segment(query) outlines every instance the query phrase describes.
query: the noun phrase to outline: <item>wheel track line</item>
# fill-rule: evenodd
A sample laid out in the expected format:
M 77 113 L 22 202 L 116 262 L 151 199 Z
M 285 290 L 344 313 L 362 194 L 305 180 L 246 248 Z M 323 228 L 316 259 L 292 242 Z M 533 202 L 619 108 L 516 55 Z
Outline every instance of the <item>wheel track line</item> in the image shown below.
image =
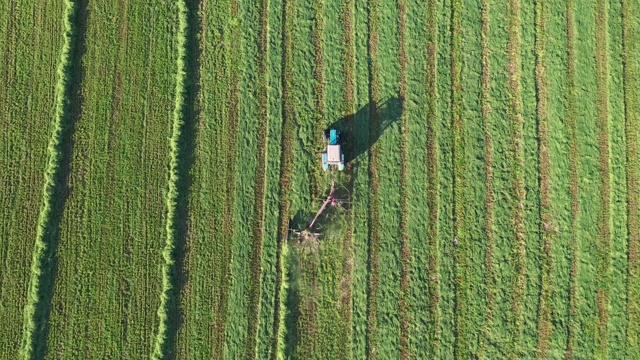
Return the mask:
M 257 158 L 255 188 L 255 210 L 253 222 L 253 246 L 251 259 L 252 265 L 252 281 L 249 299 L 249 315 L 247 341 L 245 351 L 245 357 L 249 359 L 257 358 L 257 342 L 262 286 L 262 248 L 264 240 L 265 209 L 266 203 L 265 199 L 266 193 L 267 140 L 269 116 L 268 107 L 268 73 L 267 69 L 269 48 L 268 41 L 268 16 L 269 0 L 262 0 L 260 4 L 260 31 L 258 47 L 258 60 L 259 64 L 258 77 L 258 102 L 259 122 L 257 132 Z
M 280 173 L 280 189 L 279 193 L 280 199 L 278 232 L 276 256 L 276 277 L 273 332 L 271 355 L 272 360 L 278 359 L 280 343 L 282 308 L 282 298 L 284 277 L 282 253 L 285 241 L 287 240 L 289 229 L 290 203 L 291 175 L 294 158 L 293 148 L 295 133 L 295 127 L 293 97 L 291 93 L 291 82 L 293 58 L 293 38 L 292 34 L 294 18 L 294 0 L 283 0 L 283 17 L 282 26 L 283 44 L 282 79 L 283 99 L 282 116 L 283 122 L 282 127 Z
M 369 213 L 369 251 L 368 280 L 366 348 L 367 357 L 373 360 L 377 359 L 377 312 L 378 308 L 377 297 L 379 282 L 379 261 L 378 257 L 379 237 L 378 192 L 379 185 L 377 171 L 377 166 L 379 154 L 379 150 L 375 143 L 379 128 L 377 112 L 377 103 L 379 95 L 379 86 L 377 77 L 379 66 L 377 57 L 378 49 L 378 29 L 377 20 L 379 4 L 377 0 L 368 0 L 368 51 L 370 60 L 369 65 L 369 105 L 370 109 L 369 138 L 369 168 L 370 190 Z
M 406 38 L 405 34 L 406 24 L 406 5 L 405 0 L 398 0 L 399 24 L 399 54 L 400 76 L 399 92 L 401 107 L 401 137 L 400 146 L 401 162 L 400 185 L 400 207 L 401 213 L 400 226 L 401 248 L 401 272 L 399 302 L 400 332 L 399 344 L 400 348 L 400 359 L 405 360 L 410 358 L 409 345 L 409 325 L 410 325 L 408 292 L 410 291 L 410 255 L 409 238 L 407 226 L 408 220 L 407 177 L 407 165 L 408 151 L 407 144 L 409 135 L 408 122 L 408 115 L 406 109 L 406 89 L 407 85 L 406 72 Z
M 427 190 L 428 226 L 427 231 L 429 254 L 429 303 L 431 326 L 432 332 L 430 337 L 433 343 L 431 358 L 437 358 L 439 354 L 441 331 L 440 317 L 438 304 L 440 300 L 440 287 L 438 270 L 440 265 L 439 256 L 439 229 L 438 225 L 439 215 L 439 191 L 438 138 L 439 134 L 437 124 L 438 120 L 437 111 L 437 63 L 438 7 L 436 1 L 431 1 L 427 23 L 428 42 L 427 47 L 427 121 L 428 125 L 427 132 Z
M 313 87 L 314 91 L 315 121 L 314 126 L 315 134 L 321 133 L 324 129 L 325 120 L 324 101 L 324 78 L 323 69 L 324 65 L 323 56 L 323 44 L 322 40 L 324 33 L 324 25 L 323 12 L 324 0 L 314 0 L 314 23 L 312 33 L 312 37 L 314 52 L 314 83 Z M 311 192 L 313 198 L 318 198 L 320 195 L 322 180 L 322 176 L 318 171 L 317 167 L 314 163 L 312 170 L 313 174 L 311 180 Z
M 599 351 L 602 357 L 607 357 L 607 343 L 606 328 L 608 320 L 608 282 L 607 275 L 610 265 L 611 217 L 610 142 L 609 138 L 608 83 L 608 8 L 605 0 L 598 0 L 596 4 L 596 49 L 597 89 L 597 116 L 600 178 L 600 201 L 601 207 L 598 220 L 598 247 L 597 284 L 597 305 L 598 321 L 596 331 L 597 355 Z
M 638 194 L 640 181 L 638 175 L 639 164 L 638 145 L 638 107 L 637 103 L 638 69 L 633 57 L 637 52 L 638 46 L 636 42 L 638 38 L 638 24 L 633 28 L 633 15 L 639 11 L 637 3 L 627 0 L 622 0 L 623 31 L 623 68 L 624 90 L 626 149 L 628 166 L 627 176 L 628 228 L 629 241 L 628 246 L 628 264 L 629 268 L 628 289 L 628 304 L 629 324 L 627 338 L 629 344 L 627 354 L 629 358 L 638 353 L 638 324 L 640 320 L 640 295 L 638 291 L 638 247 L 640 242 L 639 219 L 639 208 Z
M 577 116 L 575 86 L 576 82 L 575 63 L 575 41 L 574 6 L 574 0 L 567 0 L 566 9 L 567 41 L 567 89 L 566 93 L 567 115 L 567 124 L 569 135 L 570 146 L 569 155 L 569 169 L 571 181 L 570 187 L 571 203 L 571 261 L 570 274 L 569 307 L 570 313 L 569 317 L 566 356 L 569 360 L 573 358 L 573 348 L 575 340 L 574 335 L 578 326 L 577 320 L 578 314 L 578 303 L 577 296 L 578 286 L 577 281 L 578 249 L 577 222 L 579 211 L 579 202 L 578 163 Z
M 548 95 L 546 84 L 545 64 L 546 36 L 546 23 L 547 19 L 546 8 L 543 0 L 537 0 L 535 4 L 535 53 L 536 61 L 535 70 L 537 97 L 537 108 L 539 144 L 539 164 L 540 204 L 540 215 L 542 223 L 540 229 L 543 241 L 540 256 L 542 263 L 540 301 L 538 315 L 538 359 L 547 359 L 549 347 L 549 338 L 552 330 L 551 315 L 551 306 L 548 301 L 552 291 L 551 284 L 551 278 L 552 259 L 551 248 L 552 236 L 549 191 L 549 169 L 550 163 L 549 152 L 547 103 Z

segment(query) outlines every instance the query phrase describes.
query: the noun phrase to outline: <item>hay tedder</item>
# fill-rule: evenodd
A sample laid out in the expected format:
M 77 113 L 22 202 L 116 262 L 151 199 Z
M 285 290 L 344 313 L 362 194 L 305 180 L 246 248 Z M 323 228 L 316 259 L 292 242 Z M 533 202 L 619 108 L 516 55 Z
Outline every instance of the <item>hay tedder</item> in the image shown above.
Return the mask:
M 336 193 L 336 188 L 334 179 L 333 181 L 332 179 L 330 192 L 315 215 L 313 219 L 307 227 L 301 230 L 297 230 L 293 229 L 291 231 L 300 243 L 306 240 L 318 240 L 322 234 L 318 227 L 323 227 L 319 225 L 314 228 L 314 225 L 317 225 L 318 221 L 321 216 L 328 208 L 335 207 L 339 206 L 345 203 L 348 203 L 348 199 L 344 200 L 339 199 Z

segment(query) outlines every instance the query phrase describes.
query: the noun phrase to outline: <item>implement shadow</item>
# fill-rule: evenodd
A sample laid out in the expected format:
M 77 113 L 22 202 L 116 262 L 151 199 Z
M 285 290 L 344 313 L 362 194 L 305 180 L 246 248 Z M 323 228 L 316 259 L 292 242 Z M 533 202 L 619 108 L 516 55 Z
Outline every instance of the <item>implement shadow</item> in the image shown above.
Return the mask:
M 54 175 L 53 181 L 56 185 L 52 192 L 51 217 L 46 220 L 43 240 L 46 245 L 43 256 L 39 278 L 38 302 L 37 302 L 34 315 L 35 325 L 34 333 L 32 359 L 39 359 L 44 358 L 48 351 L 47 339 L 50 331 L 49 319 L 51 312 L 53 293 L 53 286 L 57 278 L 58 266 L 56 254 L 60 235 L 60 227 L 67 199 L 72 190 L 69 185 L 69 177 L 71 170 L 71 159 L 74 147 L 73 138 L 76 124 L 82 115 L 82 105 L 84 101 L 81 90 L 84 77 L 84 70 L 82 66 L 82 58 L 86 51 L 86 27 L 88 15 L 87 5 L 89 0 L 81 0 L 76 3 L 76 8 L 72 19 L 75 32 L 71 45 L 70 65 L 64 74 L 68 77 L 68 84 L 65 90 L 68 100 L 64 106 L 61 122 L 62 130 L 58 151 L 60 155 L 58 171 Z
M 177 190 L 177 197 L 174 224 L 176 232 L 174 255 L 176 262 L 170 272 L 170 279 L 172 287 L 168 294 L 167 305 L 167 331 L 162 353 L 164 359 L 171 359 L 177 357 L 177 335 L 184 322 L 184 316 L 180 304 L 180 295 L 185 287 L 189 280 L 189 274 L 184 263 L 188 247 L 189 211 L 189 203 L 188 194 L 193 181 L 191 170 L 195 161 L 196 140 L 199 130 L 198 122 L 201 114 L 198 98 L 200 91 L 200 68 L 201 50 L 199 40 L 199 36 L 202 26 L 198 11 L 201 5 L 201 0 L 187 0 L 187 25 L 185 50 L 184 103 L 182 110 L 183 125 L 178 142 L 178 163 L 177 167 L 178 179 L 176 184 Z

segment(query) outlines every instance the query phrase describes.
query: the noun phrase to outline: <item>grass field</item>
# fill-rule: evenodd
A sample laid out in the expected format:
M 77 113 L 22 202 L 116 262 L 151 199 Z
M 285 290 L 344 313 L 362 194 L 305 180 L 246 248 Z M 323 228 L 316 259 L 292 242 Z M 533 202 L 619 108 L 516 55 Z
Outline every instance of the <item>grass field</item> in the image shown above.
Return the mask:
M 636 358 L 640 356 L 639 170 L 640 1 L 406 0 L 235 0 L 127 1 L 48 0 L 43 2 L 10 0 L 0 4 L 0 144 L 0 294 L 0 359 L 154 358 L 301 359 Z M 346 161 L 345 172 L 321 170 L 322 132 L 330 127 L 339 130 Z M 302 236 L 334 183 L 340 206 L 327 209 L 313 228 L 318 236 Z

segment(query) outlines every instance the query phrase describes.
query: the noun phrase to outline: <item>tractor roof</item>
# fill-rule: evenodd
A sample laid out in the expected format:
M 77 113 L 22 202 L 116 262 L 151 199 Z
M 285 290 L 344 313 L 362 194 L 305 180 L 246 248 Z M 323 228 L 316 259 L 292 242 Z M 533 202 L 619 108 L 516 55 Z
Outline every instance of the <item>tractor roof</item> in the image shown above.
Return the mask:
M 341 162 L 341 154 L 340 145 L 328 145 L 327 148 L 327 162 L 331 164 L 337 164 Z

